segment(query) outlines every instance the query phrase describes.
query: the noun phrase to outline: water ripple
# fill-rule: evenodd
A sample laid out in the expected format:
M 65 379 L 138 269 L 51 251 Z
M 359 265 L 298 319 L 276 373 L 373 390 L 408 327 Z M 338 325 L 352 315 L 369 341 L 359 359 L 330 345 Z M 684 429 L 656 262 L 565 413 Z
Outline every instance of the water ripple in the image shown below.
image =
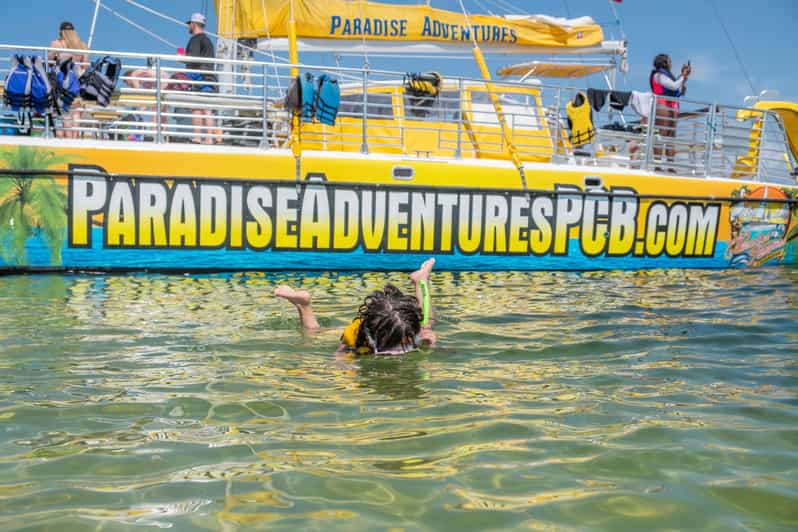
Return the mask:
M 796 529 L 798 521 L 798 332 L 798 270 L 776 268 L 741 272 L 666 271 L 582 273 L 439 273 L 433 283 L 441 349 L 401 357 L 336 361 L 332 355 L 339 333 L 365 293 L 390 281 L 404 287 L 407 280 L 399 274 L 161 276 L 157 275 L 0 277 L 0 529 L 137 527 L 307 529 L 536 529 L 701 528 Z M 294 311 L 270 295 L 275 285 L 288 282 L 311 290 L 325 330 L 302 335 Z

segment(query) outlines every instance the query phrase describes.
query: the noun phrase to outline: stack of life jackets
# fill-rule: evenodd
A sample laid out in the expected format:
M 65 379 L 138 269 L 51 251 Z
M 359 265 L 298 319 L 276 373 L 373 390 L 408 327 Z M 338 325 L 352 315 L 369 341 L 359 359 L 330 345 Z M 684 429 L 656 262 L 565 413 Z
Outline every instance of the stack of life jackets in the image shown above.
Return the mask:
M 311 73 L 305 73 L 292 80 L 286 95 L 285 102 L 286 109 L 293 113 L 299 113 L 303 122 L 311 122 L 315 119 L 320 123 L 331 126 L 335 125 L 340 103 L 340 88 L 336 79 L 324 74 L 315 79 Z
M 566 106 L 566 111 L 568 119 L 568 125 L 570 132 L 569 140 L 574 148 L 579 147 L 593 142 L 595 138 L 595 129 L 592 120 L 592 110 L 585 93 L 579 92 L 572 101 L 569 101 Z
M 28 134 L 30 130 L 32 111 L 43 115 L 53 112 L 53 92 L 41 57 L 31 56 L 14 55 L 11 60 L 11 68 L 4 85 L 4 103 L 14 111 L 18 113 L 19 134 Z
M 48 74 L 50 83 L 53 90 L 54 107 L 60 115 L 68 113 L 73 102 L 80 92 L 80 85 L 72 57 L 62 61 L 58 61 L 55 66 Z
M 117 82 L 121 73 L 121 60 L 106 56 L 92 63 L 80 78 L 80 95 L 84 100 L 97 102 L 101 107 L 107 106 L 116 87 Z

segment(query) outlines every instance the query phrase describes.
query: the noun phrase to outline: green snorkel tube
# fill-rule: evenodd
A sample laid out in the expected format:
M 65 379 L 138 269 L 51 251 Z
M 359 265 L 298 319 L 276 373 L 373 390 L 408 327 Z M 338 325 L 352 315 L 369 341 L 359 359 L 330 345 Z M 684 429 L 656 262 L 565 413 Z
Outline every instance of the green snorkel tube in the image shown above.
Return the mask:
M 426 279 L 422 279 L 419 283 L 421 291 L 422 301 L 422 319 L 421 326 L 424 327 L 428 326 L 430 322 L 430 301 L 428 281 Z

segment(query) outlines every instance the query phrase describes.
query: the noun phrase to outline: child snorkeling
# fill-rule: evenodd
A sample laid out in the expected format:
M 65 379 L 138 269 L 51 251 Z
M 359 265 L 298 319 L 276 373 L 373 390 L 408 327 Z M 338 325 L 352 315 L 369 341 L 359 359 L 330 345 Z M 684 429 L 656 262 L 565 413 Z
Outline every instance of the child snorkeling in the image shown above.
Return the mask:
M 341 335 L 341 343 L 336 353 L 353 352 L 358 355 L 370 354 L 383 355 L 401 355 L 415 350 L 423 346 L 435 347 L 436 337 L 432 329 L 432 308 L 429 291 L 429 277 L 436 259 L 430 258 L 409 276 L 415 285 L 415 296 L 403 294 L 398 288 L 388 283 L 383 289 L 372 292 L 364 301 L 359 308 L 357 316 Z M 311 296 L 307 291 L 299 290 L 283 285 L 275 289 L 274 294 L 289 301 L 297 308 L 303 328 L 310 330 L 320 329 L 311 304 Z

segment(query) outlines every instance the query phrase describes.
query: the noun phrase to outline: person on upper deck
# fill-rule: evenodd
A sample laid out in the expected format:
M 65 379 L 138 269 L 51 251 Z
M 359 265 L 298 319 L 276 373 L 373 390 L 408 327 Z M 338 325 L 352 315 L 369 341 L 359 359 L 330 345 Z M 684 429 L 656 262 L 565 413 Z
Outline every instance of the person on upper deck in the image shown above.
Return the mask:
M 85 69 L 89 59 L 88 55 L 75 52 L 59 51 L 57 49 L 72 50 L 88 50 L 88 46 L 80 38 L 71 22 L 65 21 L 60 25 L 58 38 L 50 43 L 50 50 L 48 54 L 48 60 L 54 67 L 70 59 L 75 63 L 76 75 L 79 77 Z M 72 130 L 77 126 L 81 116 L 80 101 L 76 100 L 72 105 L 70 113 L 61 120 L 60 127 L 56 127 L 56 136 L 66 138 L 79 138 L 80 132 Z
M 650 88 L 655 95 L 664 97 L 657 97 L 655 124 L 661 136 L 672 138 L 676 137 L 676 129 L 679 112 L 679 105 L 676 99 L 684 95 L 686 91 L 686 83 L 691 71 L 689 63 L 682 66 L 680 75 L 677 79 L 671 72 L 672 65 L 671 58 L 666 54 L 659 54 L 654 58 L 653 67 L 650 76 Z M 675 146 L 671 143 L 665 143 L 665 149 L 667 160 L 672 163 L 675 156 Z M 663 147 L 655 145 L 654 150 L 655 159 L 660 160 Z M 674 168 L 670 166 L 669 171 L 675 172 Z M 668 97 L 673 99 L 663 98 Z
M 187 23 L 189 32 L 192 36 L 187 44 L 185 52 L 186 56 L 214 59 L 215 55 L 214 47 L 212 42 L 205 32 L 206 17 L 200 13 L 193 13 Z M 214 84 L 217 79 L 213 73 L 215 64 L 208 62 L 186 62 L 187 74 L 194 83 L 191 90 L 202 93 L 211 93 L 218 92 Z M 212 110 L 203 108 L 196 108 L 192 111 L 194 129 L 196 136 L 192 141 L 199 144 L 213 144 L 214 140 L 207 136 L 201 137 L 204 125 L 206 135 L 212 132 L 215 127 Z

